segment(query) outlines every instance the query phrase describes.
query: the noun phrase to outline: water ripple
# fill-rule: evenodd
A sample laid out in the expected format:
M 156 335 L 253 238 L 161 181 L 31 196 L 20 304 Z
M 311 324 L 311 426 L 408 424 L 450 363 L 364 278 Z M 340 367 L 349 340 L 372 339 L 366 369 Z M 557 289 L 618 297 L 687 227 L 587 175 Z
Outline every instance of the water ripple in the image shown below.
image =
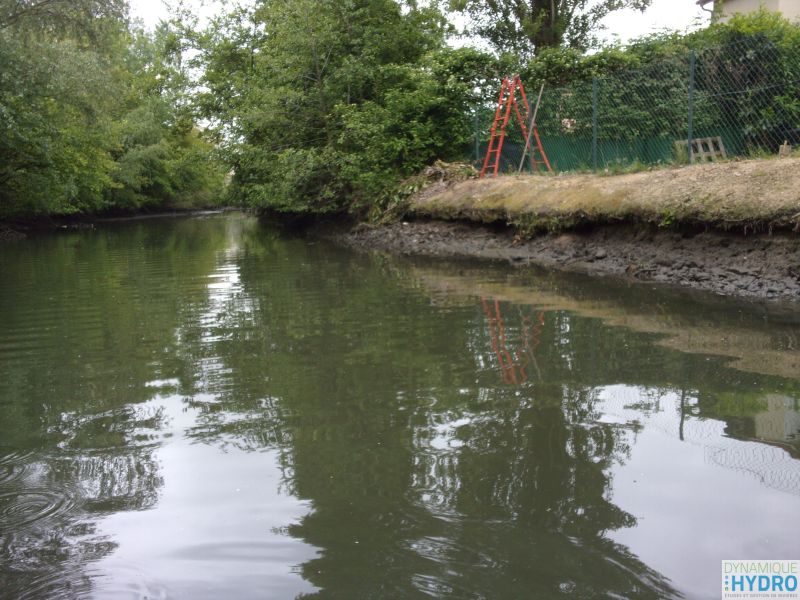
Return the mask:
M 9 587 L 4 590 L 9 593 L 9 597 L 18 600 L 39 600 L 43 598 L 69 598 L 86 597 L 90 589 L 89 583 L 79 572 L 65 573 L 58 571 L 48 571 L 37 574 L 30 574 L 26 577 L 22 577 L 20 581 L 12 581 Z
M 136 563 L 128 563 L 123 565 L 116 563 L 109 573 L 96 568 L 90 568 L 87 572 L 93 583 L 92 587 L 95 596 L 101 598 L 122 598 L 154 600 L 166 599 L 174 596 L 166 586 L 151 580 L 147 576 L 147 567 Z
M 23 527 L 33 524 L 41 525 L 49 522 L 59 515 L 69 511 L 73 505 L 73 500 L 69 495 L 51 490 L 39 489 L 0 493 L 0 531 L 7 530 L 18 530 Z
M 32 452 L 13 451 L 5 454 L 0 453 L 0 485 L 6 484 L 19 478 L 26 472 L 28 459 L 32 456 Z

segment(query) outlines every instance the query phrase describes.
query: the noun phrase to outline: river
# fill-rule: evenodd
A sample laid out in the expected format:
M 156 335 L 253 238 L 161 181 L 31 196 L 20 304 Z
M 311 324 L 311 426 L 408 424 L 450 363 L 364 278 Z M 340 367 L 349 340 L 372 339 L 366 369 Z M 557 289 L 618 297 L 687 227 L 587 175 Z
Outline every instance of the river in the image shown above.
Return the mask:
M 800 559 L 800 310 L 720 299 L 663 288 L 467 260 L 453 261 L 354 253 L 322 240 L 283 233 L 246 215 L 228 214 L 106 223 L 93 230 L 44 235 L 0 248 L 0 598 L 678 598 L 720 598 L 722 559 Z

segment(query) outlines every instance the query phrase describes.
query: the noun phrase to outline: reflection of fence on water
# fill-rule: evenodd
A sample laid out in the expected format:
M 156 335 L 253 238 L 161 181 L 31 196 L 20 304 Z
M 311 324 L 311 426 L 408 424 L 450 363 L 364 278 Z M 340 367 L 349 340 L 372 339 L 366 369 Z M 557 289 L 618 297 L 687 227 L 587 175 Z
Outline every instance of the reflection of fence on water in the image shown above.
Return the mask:
M 735 440 L 740 443 L 733 447 L 705 447 L 705 461 L 755 477 L 765 486 L 796 495 L 800 495 L 800 463 L 795 459 L 791 459 L 786 451 L 778 447 L 766 445 L 755 442 L 741 442 Z
M 598 411 L 629 421 L 637 421 L 646 428 L 658 430 L 703 449 L 705 462 L 736 471 L 756 479 L 767 487 L 791 494 L 800 496 L 800 461 L 795 459 L 775 442 L 743 440 L 726 436 L 727 422 L 720 420 L 701 417 L 691 414 L 697 401 L 684 393 L 677 395 L 670 392 L 651 402 L 642 403 L 642 396 L 647 395 L 647 391 L 637 388 L 627 388 L 630 392 L 635 393 L 635 399 L 616 393 L 612 395 L 602 394 L 602 400 L 597 406 Z
M 544 312 L 539 311 L 535 318 L 532 314 L 524 314 L 520 307 L 520 331 L 521 345 L 514 351 L 510 350 L 506 330 L 506 322 L 503 316 L 500 300 L 495 299 L 490 303 L 486 298 L 482 298 L 481 303 L 487 322 L 492 350 L 496 357 L 502 374 L 502 379 L 505 384 L 519 385 L 528 381 L 529 377 L 526 369 L 532 365 L 540 379 L 541 375 L 534 351 L 539 346 L 542 329 L 544 325 Z

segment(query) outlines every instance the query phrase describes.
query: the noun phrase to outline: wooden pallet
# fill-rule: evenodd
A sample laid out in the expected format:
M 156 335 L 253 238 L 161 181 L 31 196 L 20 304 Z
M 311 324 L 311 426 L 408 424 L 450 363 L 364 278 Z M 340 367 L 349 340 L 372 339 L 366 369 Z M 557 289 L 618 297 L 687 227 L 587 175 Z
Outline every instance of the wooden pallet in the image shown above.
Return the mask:
M 715 137 L 697 138 L 692 141 L 692 154 L 693 162 L 712 162 L 721 159 L 728 158 L 723 141 L 719 135 Z M 674 143 L 679 154 L 682 152 L 688 155 L 688 140 L 679 140 Z

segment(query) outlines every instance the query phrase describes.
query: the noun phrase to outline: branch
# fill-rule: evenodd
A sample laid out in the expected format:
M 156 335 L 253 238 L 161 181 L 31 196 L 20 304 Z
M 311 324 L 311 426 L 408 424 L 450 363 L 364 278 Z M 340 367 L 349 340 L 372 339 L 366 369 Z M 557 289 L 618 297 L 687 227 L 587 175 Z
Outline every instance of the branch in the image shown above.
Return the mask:
M 4 29 L 15 24 L 23 18 L 40 14 L 48 14 L 52 6 L 63 2 L 63 0 L 41 0 L 35 1 L 31 4 L 25 6 L 25 0 L 16 0 L 15 7 L 11 9 L 10 13 L 0 20 L 0 29 Z

